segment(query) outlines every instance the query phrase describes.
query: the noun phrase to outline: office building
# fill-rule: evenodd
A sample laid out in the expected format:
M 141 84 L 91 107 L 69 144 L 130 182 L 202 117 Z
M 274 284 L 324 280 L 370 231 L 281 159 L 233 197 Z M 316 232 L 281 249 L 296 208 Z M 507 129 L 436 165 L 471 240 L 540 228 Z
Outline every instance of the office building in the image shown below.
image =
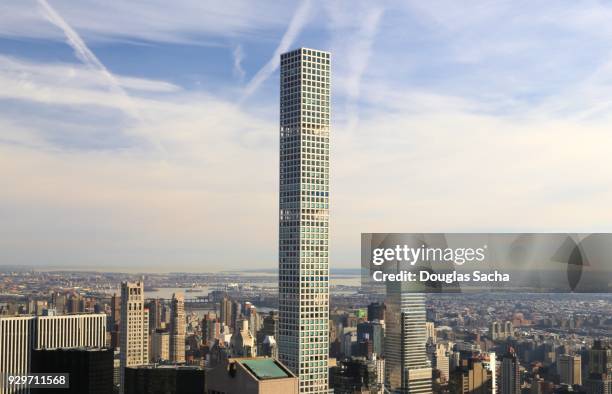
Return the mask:
M 253 357 L 257 355 L 255 340 L 255 338 L 249 330 L 249 321 L 245 319 L 238 321 L 237 327 L 232 336 L 230 342 L 230 352 L 232 357 Z
M 467 360 L 462 360 L 462 365 L 451 372 L 449 383 L 450 392 L 458 394 L 488 394 L 492 392 L 492 372 L 486 368 L 480 360 L 476 359 L 469 359 Z
M 340 361 L 337 366 L 330 368 L 330 388 L 332 388 L 335 394 L 345 394 L 364 393 L 377 394 L 382 390 L 382 386 L 379 382 L 377 371 L 376 359 L 368 359 L 364 357 L 352 357 L 352 358 Z
M 256 357 L 254 358 L 238 358 L 226 359 L 221 363 L 207 372 L 206 377 L 206 394 L 298 394 L 299 382 L 297 377 L 285 366 L 275 359 L 264 357 Z
M 279 354 L 281 362 L 300 377 L 300 392 L 311 393 L 326 393 L 328 389 L 328 371 L 329 269 L 329 159 L 330 105 L 330 53 L 311 49 L 301 48 L 281 55 L 280 64 L 280 172 L 279 227 Z
M 0 317 L 0 372 L 5 374 L 24 375 L 31 371 L 31 357 L 33 349 L 92 347 L 101 348 L 105 346 L 106 314 L 81 314 L 79 315 L 49 316 L 28 316 Z M 15 388 L 0 387 L 0 394 L 14 394 Z
M 436 349 L 433 358 L 433 367 L 440 371 L 441 379 L 444 382 L 448 381 L 450 374 L 450 361 L 447 350 L 445 346 L 441 344 L 436 344 Z
M 162 319 L 161 321 L 162 313 L 162 301 L 157 298 L 147 302 L 146 306 L 149 311 L 149 332 L 152 333 L 156 330 L 162 328 Z
M 357 341 L 360 343 L 366 342 L 370 342 L 372 346 L 372 353 L 379 355 L 379 356 L 383 354 L 384 332 L 383 326 L 380 322 L 376 321 L 377 322 L 365 322 L 357 324 Z
M 404 393 L 432 393 L 432 370 L 428 362 L 426 351 L 426 344 L 427 338 L 425 300 L 423 294 L 411 293 L 408 289 L 404 288 L 402 282 L 388 282 L 387 287 L 387 292 L 384 348 L 386 373 L 385 374 L 386 387 L 389 391 Z
M 227 326 L 232 327 L 232 301 L 227 297 L 225 296 L 220 299 L 219 305 L 219 315 L 221 322 Z
M 502 357 L 501 366 L 501 387 L 500 385 L 501 394 L 521 394 L 520 367 L 518 357 L 511 347 L 506 354 Z
M 170 334 L 165 330 L 161 329 L 157 329 L 152 335 L 151 346 L 151 360 L 154 362 L 165 361 L 169 360 L 170 356 Z
M 186 328 L 184 304 L 184 295 L 179 293 L 177 294 L 173 294 L 171 302 L 171 316 L 170 323 L 171 329 L 170 336 L 169 357 L 170 361 L 180 363 L 185 362 L 185 334 Z
M 125 394 L 203 394 L 205 389 L 205 373 L 204 369 L 198 366 L 172 365 L 144 365 L 138 366 L 127 367 L 125 371 Z
M 612 394 L 612 344 L 600 340 L 596 340 L 588 353 L 588 375 L 584 382 L 585 389 L 588 394 Z
M 121 379 L 121 389 L 123 393 L 124 387 L 125 370 L 127 367 L 147 364 L 149 360 L 148 349 L 148 312 L 144 306 L 144 283 L 140 281 L 135 283 L 129 282 L 123 282 L 121 288 L 121 320 L 120 341 L 121 369 L 120 367 Z
M 426 333 L 427 340 L 428 342 L 435 343 L 437 339 L 436 334 L 434 322 L 426 322 L 426 329 L 427 335 Z
M 64 373 L 69 373 L 69 388 L 61 389 L 31 389 L 32 394 L 38 393 L 43 394 L 47 393 L 52 394 L 56 392 L 70 394 L 108 394 L 113 392 L 113 365 L 114 353 L 113 349 L 89 348 L 75 348 L 71 349 L 46 349 L 34 350 L 32 354 L 32 360 L 31 373 L 55 374 Z
M 574 355 L 562 354 L 559 358 L 557 365 L 561 384 L 566 384 L 570 386 L 582 384 L 581 371 L 581 355 Z
M 380 321 L 384 321 L 385 319 L 385 307 L 384 303 L 375 302 L 368 305 L 367 310 L 367 317 L 368 321 L 373 321 L 377 320 Z

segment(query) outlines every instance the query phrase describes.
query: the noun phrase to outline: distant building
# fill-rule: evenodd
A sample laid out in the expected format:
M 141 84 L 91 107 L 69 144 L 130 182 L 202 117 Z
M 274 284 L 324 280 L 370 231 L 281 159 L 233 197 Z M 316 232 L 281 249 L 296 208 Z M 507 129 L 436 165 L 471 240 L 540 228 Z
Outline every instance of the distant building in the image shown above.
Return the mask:
M 127 367 L 147 364 L 149 362 L 148 347 L 148 331 L 149 327 L 148 316 L 148 311 L 144 306 L 144 283 L 140 281 L 135 283 L 129 282 L 123 282 L 121 289 L 121 321 L 120 340 L 121 362 L 121 392 L 124 392 L 124 374 Z
M 256 332 L 256 336 L 257 354 L 263 356 L 270 356 L 276 359 L 278 355 L 268 354 L 268 350 L 264 349 L 264 343 L 268 337 L 268 344 L 270 344 L 270 339 L 272 339 L 274 343 L 276 350 L 276 354 L 278 351 L 277 341 L 278 335 L 278 312 L 272 310 L 268 315 L 264 316 L 262 326 L 259 331 Z
M 384 330 L 382 324 L 379 322 L 365 322 L 357 324 L 357 341 L 359 342 L 370 341 L 372 344 L 372 352 L 378 355 L 382 355 L 384 351 Z M 360 355 L 365 356 L 364 353 Z
M 224 296 L 219 303 L 219 308 L 220 314 L 219 314 L 221 322 L 226 325 L 232 327 L 232 301 L 228 297 Z
M 149 311 L 149 332 L 152 333 L 159 329 L 163 327 L 161 327 L 162 319 L 161 321 L 162 313 L 162 302 L 159 298 L 147 301 L 147 307 Z
M 274 358 L 278 358 L 278 346 L 276 341 L 273 336 L 265 336 L 261 345 L 261 353 L 258 349 L 258 355 L 262 356 L 266 356 Z
M 184 296 L 180 293 L 173 294 L 171 304 L 171 319 L 170 324 L 171 328 L 169 350 L 169 361 L 180 363 L 185 362 L 185 332 L 186 328 L 184 304 Z
M 330 388 L 332 388 L 335 394 L 369 393 L 373 394 L 378 393 L 382 390 L 382 386 L 379 382 L 376 360 L 369 360 L 364 357 L 352 357 L 352 358 L 340 361 L 337 366 L 330 368 Z
M 49 349 L 33 350 L 32 357 L 31 372 L 48 374 L 57 373 L 69 373 L 69 388 L 56 391 L 68 394 L 108 394 L 113 392 L 113 366 L 114 354 L 113 349 L 85 348 L 76 348 L 74 349 Z M 50 389 L 31 389 L 32 394 L 40 393 L 41 394 L 50 393 Z
M 589 394 L 612 394 L 612 345 L 598 339 L 589 350 L 588 355 L 588 375 L 584 382 L 585 391 Z
M 560 383 L 570 385 L 568 386 L 578 385 L 582 385 L 581 370 L 581 355 L 572 355 L 564 354 L 559 357 L 557 365 L 560 378 Z
M 124 390 L 125 394 L 203 394 L 205 387 L 205 372 L 203 368 L 197 366 L 157 365 L 128 366 L 125 371 L 125 386 Z
M 155 362 L 169 360 L 170 354 L 170 334 L 165 330 L 161 329 L 157 329 L 152 335 L 151 356 L 152 361 Z
M 450 361 L 449 356 L 445 347 L 436 345 L 436 349 L 433 358 L 433 367 L 440 371 L 442 381 L 448 381 L 450 373 Z
M 520 369 L 519 361 L 513 349 L 511 349 L 502 357 L 501 368 L 501 394 L 521 394 Z
M 235 358 L 226 360 L 207 372 L 206 377 L 206 394 L 297 394 L 299 389 L 299 384 L 298 379 L 290 370 L 275 359 L 263 357 L 257 357 L 253 358 Z
M 376 321 L 374 320 L 384 321 L 385 319 L 385 307 L 384 303 L 375 302 L 368 305 L 367 310 L 367 317 L 368 321 Z
M 490 326 L 489 331 L 489 335 L 492 340 L 504 340 L 508 338 L 514 336 L 514 330 L 512 322 L 508 321 L 504 323 L 496 322 L 498 321 L 493 321 Z
M 434 322 L 428 322 L 430 321 L 426 322 L 427 341 L 433 343 L 435 343 L 437 339 L 436 336 L 436 334 Z
M 452 393 L 459 394 L 487 394 L 492 392 L 492 373 L 483 364 L 480 360 L 474 359 L 467 360 L 462 360 L 464 364 L 450 373 L 449 388 Z
M 255 344 L 255 339 L 249 329 L 249 324 L 248 320 L 242 320 L 238 322 L 238 326 L 231 338 L 230 345 L 231 356 L 236 357 L 253 357 L 257 355 L 257 352 Z

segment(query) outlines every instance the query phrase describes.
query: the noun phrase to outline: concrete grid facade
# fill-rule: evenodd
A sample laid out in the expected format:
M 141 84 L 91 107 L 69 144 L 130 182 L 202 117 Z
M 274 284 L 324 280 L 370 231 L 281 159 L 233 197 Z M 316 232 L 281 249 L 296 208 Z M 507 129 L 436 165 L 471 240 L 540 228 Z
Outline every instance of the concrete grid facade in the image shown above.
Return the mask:
M 301 48 L 281 55 L 280 66 L 280 181 L 279 218 L 279 360 L 299 376 L 301 393 L 322 393 L 328 391 L 328 370 L 329 270 L 329 166 L 330 98 L 330 53 L 306 48 Z
M 23 375 L 30 373 L 32 350 L 37 349 L 78 348 L 83 347 L 104 348 L 106 339 L 106 314 L 78 314 L 76 315 L 46 316 L 28 316 L 0 317 L 0 374 Z M 27 393 L 28 389 L 18 389 L 0 384 L 0 394 Z

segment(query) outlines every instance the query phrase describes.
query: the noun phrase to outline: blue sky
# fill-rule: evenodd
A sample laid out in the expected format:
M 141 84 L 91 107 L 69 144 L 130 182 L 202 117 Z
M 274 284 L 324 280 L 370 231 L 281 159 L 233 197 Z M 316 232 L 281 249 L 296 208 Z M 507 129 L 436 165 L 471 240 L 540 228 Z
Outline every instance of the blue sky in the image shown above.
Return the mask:
M 332 147 L 331 254 L 333 267 L 358 267 L 360 232 L 493 231 L 610 231 L 612 191 L 612 119 L 612 3 L 591 1 L 399 2 L 264 2 L 148 1 L 10 1 L 0 3 L 0 178 L 5 182 L 0 197 L 0 264 L 202 271 L 227 268 L 276 266 L 278 167 L 278 53 L 301 46 L 332 51 Z

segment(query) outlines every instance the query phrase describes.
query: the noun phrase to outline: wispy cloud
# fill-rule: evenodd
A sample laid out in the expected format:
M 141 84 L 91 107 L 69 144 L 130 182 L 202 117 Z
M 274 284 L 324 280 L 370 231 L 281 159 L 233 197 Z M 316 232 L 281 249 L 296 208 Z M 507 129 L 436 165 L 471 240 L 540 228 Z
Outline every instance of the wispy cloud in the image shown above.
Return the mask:
M 232 53 L 234 62 L 233 65 L 234 74 L 240 78 L 241 80 L 245 77 L 245 72 L 242 66 L 242 62 L 244 58 L 244 54 L 243 49 L 241 45 L 237 45 L 234 49 Z
M 291 46 L 309 19 L 311 7 L 311 1 L 301 1 L 291 20 L 288 27 L 274 53 L 267 63 L 258 71 L 245 88 L 243 99 L 254 93 L 260 85 L 274 73 L 280 64 L 280 55 L 289 50 Z
M 79 35 L 61 16 L 54 8 L 52 8 L 46 0 L 37 0 L 44 17 L 50 22 L 62 30 L 66 37 L 66 41 L 74 51 L 75 55 L 85 64 L 93 69 L 97 70 L 107 81 L 110 88 L 117 93 L 121 100 L 124 111 L 134 117 L 138 117 L 137 111 L 129 97 L 119 82 L 114 76 L 102 63 L 88 47 Z
M 369 64 L 375 39 L 383 14 L 383 8 L 373 8 L 365 17 L 351 49 L 349 62 L 350 66 L 349 74 L 345 81 L 347 97 L 347 108 L 348 130 L 354 129 L 357 125 L 359 121 L 359 114 L 356 102 L 360 96 L 361 90 L 361 82 Z

